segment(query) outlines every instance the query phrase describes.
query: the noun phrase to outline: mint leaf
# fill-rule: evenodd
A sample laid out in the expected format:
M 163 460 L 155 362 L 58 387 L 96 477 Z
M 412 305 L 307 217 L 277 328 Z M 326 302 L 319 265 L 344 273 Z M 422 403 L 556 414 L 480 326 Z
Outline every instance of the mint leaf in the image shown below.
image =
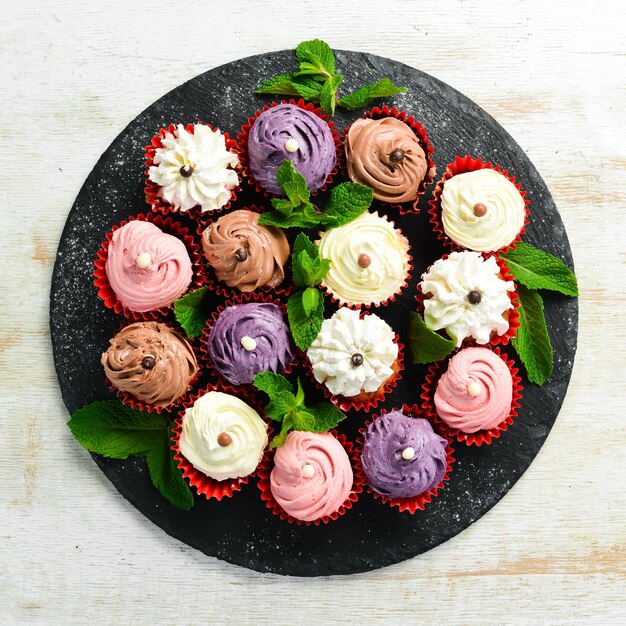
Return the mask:
M 302 302 L 303 292 L 299 292 L 290 296 L 287 303 L 288 320 L 294 341 L 299 348 L 306 351 L 319 333 L 323 321 L 324 309 L 324 299 L 320 298 L 316 309 L 312 311 L 310 315 L 307 315 Z
M 312 431 L 315 425 L 315 418 L 312 414 L 305 410 L 301 409 L 295 411 L 293 415 L 294 426 L 294 430 Z
M 284 189 L 284 185 L 288 183 L 297 183 L 303 186 L 306 191 L 306 199 L 308 199 L 310 195 L 306 186 L 306 181 L 302 175 L 297 171 L 293 163 L 290 159 L 284 159 L 282 163 L 277 171 L 276 176 L 277 183 Z
M 559 292 L 569 296 L 578 296 L 578 291 L 576 277 L 560 259 L 550 254 L 540 250 L 525 242 L 519 242 L 516 249 L 512 249 L 502 256 L 503 260 L 510 269 L 517 282 L 533 289 L 545 289 Z
M 303 99 L 316 103 L 319 102 L 320 95 L 323 83 L 311 76 L 302 75 L 298 75 L 293 78 L 293 87 Z
M 191 509 L 194 504 L 194 499 L 188 484 L 184 479 L 173 454 L 171 442 L 172 433 L 170 426 L 161 438 L 149 451 L 146 457 L 148 467 L 152 483 L 163 496 L 167 500 L 175 507 L 187 511 Z
M 209 287 L 202 287 L 187 294 L 173 303 L 175 318 L 186 334 L 190 339 L 200 335 L 204 327 L 209 313 L 208 308 Z
M 331 190 L 329 200 L 325 210 L 326 215 L 332 219 L 327 223 L 332 227 L 336 227 L 341 226 L 351 221 L 366 211 L 371 204 L 373 197 L 373 189 L 360 184 L 351 182 L 345 182 L 336 186 Z
M 354 110 L 362 108 L 368 105 L 378 98 L 390 96 L 406 91 L 406 88 L 396 86 L 392 81 L 387 78 L 383 78 L 375 83 L 367 85 L 357 90 L 350 94 L 339 99 L 338 105 L 348 110 Z
M 419 313 L 415 312 L 409 312 L 408 343 L 411 354 L 411 361 L 416 364 L 425 364 L 442 359 L 449 355 L 454 349 L 455 345 L 454 341 L 446 339 L 428 327 Z
M 308 239 L 306 235 L 300 233 L 294 243 L 292 254 L 292 269 L 294 281 L 298 287 L 313 287 L 320 283 L 330 268 L 330 260 L 319 258 L 319 251 L 316 245 Z M 314 296 L 306 296 L 313 298 Z
M 294 207 L 296 207 L 308 203 L 310 196 L 309 190 L 307 188 L 304 179 L 300 180 L 286 182 L 283 186 L 283 190 L 285 194 Z
M 293 427 L 293 421 L 291 416 L 287 416 L 283 421 L 280 433 L 274 437 L 270 443 L 270 449 L 274 449 L 281 446 L 285 443 L 287 437 L 290 431 Z
M 292 255 L 295 257 L 299 256 L 302 251 L 306 251 L 309 257 L 313 259 L 319 258 L 319 250 L 317 246 L 303 233 L 299 233 L 294 242 Z
M 158 414 L 131 408 L 123 404 L 118 400 L 100 400 L 84 406 L 73 413 L 68 425 L 73 435 L 83 447 L 92 452 L 111 458 L 123 459 L 147 453 L 159 440 L 163 436 L 167 423 L 166 419 Z
M 288 215 L 283 215 L 277 211 L 271 211 L 260 214 L 258 222 L 260 225 L 274 226 L 284 229 L 297 227 L 298 228 L 309 228 L 317 225 L 320 221 L 315 219 L 313 220 L 299 213 L 294 212 Z
M 302 302 L 304 311 L 308 318 L 311 316 L 314 310 L 316 310 L 319 304 L 319 301 L 322 297 L 318 289 L 314 287 L 308 287 L 303 293 L 302 298 Z
M 551 374 L 553 366 L 553 354 L 543 312 L 544 308 L 541 296 L 535 291 L 526 287 L 522 284 L 517 284 L 517 295 L 520 301 L 520 306 L 518 310 L 520 315 L 520 325 L 515 338 L 512 339 L 512 344 L 525 367 L 529 381 L 541 386 L 547 381 Z
M 256 374 L 253 381 L 253 385 L 259 390 L 264 392 L 271 397 L 272 395 L 281 391 L 288 391 L 293 393 L 293 386 L 284 376 L 267 371 Z
M 298 377 L 297 383 L 297 387 L 296 402 L 299 408 L 304 406 L 304 401 L 305 397 L 304 395 L 304 391 L 300 377 Z
M 335 60 L 333 51 L 326 43 L 318 39 L 307 41 L 301 43 L 296 47 L 295 54 L 299 64 L 300 72 L 313 73 L 319 73 L 327 76 L 335 74 Z
M 299 95 L 299 92 L 292 82 L 293 77 L 293 73 L 288 73 L 275 76 L 265 81 L 257 88 L 256 93 L 265 93 L 285 95 Z
M 327 78 L 327 79 L 322 86 L 320 93 L 320 105 L 323 112 L 330 116 L 334 115 L 337 100 L 336 95 L 338 86 L 343 80 L 343 76 L 336 74 Z
M 297 407 L 298 403 L 296 398 L 292 392 L 288 391 L 278 391 L 270 395 L 270 400 L 265 409 L 266 415 L 272 419 L 272 420 L 280 422 L 284 420 L 285 416 L 291 414 Z
M 321 403 L 307 409 L 315 416 L 315 425 L 311 430 L 314 432 L 326 432 L 336 427 L 346 416 L 337 406 L 329 403 Z

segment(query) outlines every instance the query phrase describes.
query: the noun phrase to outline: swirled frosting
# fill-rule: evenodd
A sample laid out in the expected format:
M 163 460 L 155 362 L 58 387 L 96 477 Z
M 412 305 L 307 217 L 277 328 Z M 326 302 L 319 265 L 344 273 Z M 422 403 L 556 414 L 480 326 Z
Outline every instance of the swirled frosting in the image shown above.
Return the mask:
M 271 108 L 260 114 L 251 127 L 248 139 L 249 168 L 253 176 L 263 189 L 273 194 L 284 195 L 276 179 L 278 169 L 285 159 L 291 159 L 295 168 L 305 179 L 309 190 L 314 192 L 321 188 L 335 166 L 336 160 L 336 152 L 333 137 L 328 124 L 314 113 L 291 104 L 283 104 Z M 297 147 L 292 153 L 288 148 Z
M 191 347 L 182 335 L 164 324 L 156 322 L 138 322 L 125 327 L 110 340 L 109 348 L 102 354 L 101 361 L 107 378 L 118 389 L 129 394 L 139 400 L 156 407 L 167 407 L 187 391 L 192 380 L 196 377 L 198 369 L 196 358 Z
M 227 149 L 224 135 L 218 130 L 202 124 L 195 124 L 192 132 L 188 132 L 183 125 L 179 124 L 173 134 L 168 131 L 161 142 L 163 147 L 157 148 L 154 158 L 154 165 L 149 168 L 149 179 L 161 186 L 162 196 L 179 211 L 186 211 L 198 205 L 203 213 L 223 207 L 232 197 L 232 189 L 238 185 L 239 179 L 234 169 L 239 163 L 237 155 Z
M 315 379 L 319 382 L 325 384 L 331 393 L 349 397 L 357 396 L 363 392 L 367 394 L 376 392 L 384 382 L 394 374 L 393 366 L 398 357 L 398 347 L 394 340 L 395 334 L 388 324 L 374 314 L 367 314 L 361 319 L 359 312 L 345 308 L 341 308 L 329 319 L 324 320 L 320 331 L 307 352 Z
M 288 331 L 280 307 L 271 303 L 253 303 L 232 305 L 224 309 L 212 326 L 207 342 L 208 353 L 213 365 L 223 377 L 232 384 L 251 384 L 257 373 L 268 371 L 279 373 L 284 371 L 293 358 L 289 343 Z
M 237 397 L 223 392 L 211 391 L 200 397 L 184 414 L 179 444 L 180 453 L 199 471 L 213 479 L 219 481 L 244 477 L 254 472 L 260 461 L 268 441 L 266 424 L 254 409 Z
M 434 330 L 444 329 L 459 347 L 465 338 L 473 337 L 478 344 L 488 344 L 492 332 L 502 335 L 509 329 L 509 323 L 505 313 L 514 307 L 508 294 L 515 289 L 514 281 L 506 281 L 499 277 L 500 270 L 494 257 L 484 259 L 480 253 L 471 251 L 451 253 L 447 259 L 438 259 L 422 277 L 421 290 L 427 297 L 424 301 L 425 313 L 424 318 L 427 325 Z
M 353 181 L 373 188 L 373 197 L 384 202 L 401 203 L 413 200 L 417 197 L 418 188 L 426 175 L 428 167 L 426 156 L 417 136 L 407 124 L 393 117 L 377 119 L 358 119 L 350 126 L 345 142 L 345 150 L 349 177 Z
M 353 472 L 348 455 L 338 440 L 331 433 L 317 433 L 298 431 L 293 431 L 288 434 L 285 444 L 276 450 L 273 469 L 270 476 L 270 487 L 272 495 L 285 512 L 297 519 L 305 521 L 313 521 L 336 512 L 347 499 L 351 491 L 353 483 Z M 313 474 L 307 467 L 313 467 Z
M 435 433 L 427 420 L 408 416 L 398 410 L 383 415 L 372 422 L 365 431 L 361 459 L 363 468 L 369 483 L 373 490 L 391 498 L 411 498 L 437 487 L 443 479 L 447 467 L 446 454 L 447 441 Z
M 205 229 L 202 235 L 202 243 L 205 256 L 209 263 L 214 269 L 219 280 L 224 282 L 230 287 L 235 287 L 244 292 L 252 291 L 262 286 L 277 287 L 284 279 L 283 267 L 289 256 L 290 250 L 288 240 L 281 229 L 271 226 L 258 225 L 259 213 L 247 210 L 237 210 L 221 217 Z
M 488 348 L 473 347 L 464 349 L 451 358 L 447 370 L 439 379 L 434 397 L 434 402 L 438 416 L 449 425 L 466 433 L 473 433 L 480 430 L 493 428 L 505 420 L 511 412 L 513 385 L 511 373 L 505 362 Z
M 110 284 L 120 303 L 132 311 L 141 312 L 154 310 L 168 305 L 185 293 L 191 282 L 193 274 L 191 261 L 184 243 L 175 236 L 165 233 L 153 223 L 134 219 L 115 231 L 114 230 L 109 246 L 105 269 Z
M 368 304 L 381 302 L 399 291 L 406 278 L 409 266 L 408 243 L 406 239 L 400 232 L 395 230 L 392 223 L 375 213 L 366 212 L 345 225 L 325 231 L 317 242 L 321 257 L 331 260 L 331 266 L 322 283 L 341 301 L 352 304 Z
M 445 233 L 457 244 L 468 249 L 488 252 L 498 250 L 510 244 L 522 229 L 525 217 L 525 205 L 523 197 L 515 186 L 507 177 L 493 169 L 482 169 L 456 175 L 445 182 L 441 198 L 442 222 Z

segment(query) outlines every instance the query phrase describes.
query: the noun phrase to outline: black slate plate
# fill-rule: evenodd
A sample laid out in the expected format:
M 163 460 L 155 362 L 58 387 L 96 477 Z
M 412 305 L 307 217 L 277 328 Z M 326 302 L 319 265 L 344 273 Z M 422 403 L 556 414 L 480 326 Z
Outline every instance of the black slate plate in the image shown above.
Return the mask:
M 469 526 L 499 501 L 527 469 L 549 433 L 564 398 L 571 373 L 576 346 L 578 307 L 577 300 L 549 294 L 545 299 L 547 322 L 554 349 L 555 367 L 551 380 L 541 388 L 526 383 L 521 411 L 514 425 L 491 445 L 478 448 L 455 444 L 457 461 L 450 482 L 424 511 L 405 515 L 364 493 L 352 509 L 328 526 L 311 527 L 290 525 L 274 516 L 261 501 L 254 479 L 230 500 L 218 502 L 197 498 L 194 509 L 187 513 L 171 507 L 151 485 L 143 460 L 114 461 L 93 456 L 97 464 L 119 491 L 133 506 L 171 535 L 209 555 L 259 571 L 304 576 L 347 574 L 375 569 L 410 558 L 440 544 Z M 122 320 L 102 305 L 92 281 L 93 260 L 107 230 L 129 215 L 147 211 L 144 199 L 143 148 L 159 128 L 173 122 L 207 121 L 235 135 L 246 118 L 271 100 L 252 93 L 264 78 L 293 69 L 293 51 L 281 51 L 236 61 L 202 74 L 165 95 L 130 123 L 101 157 L 81 189 L 67 221 L 58 250 L 51 291 L 51 326 L 55 363 L 64 401 L 70 413 L 95 399 L 110 398 L 98 358 Z M 526 240 L 556 255 L 572 267 L 572 257 L 563 224 L 543 180 L 519 146 L 496 121 L 463 95 L 428 75 L 400 63 L 368 54 L 338 51 L 338 71 L 347 75 L 343 93 L 387 75 L 409 91 L 386 101 L 422 120 L 436 149 L 434 156 L 439 174 L 456 154 L 480 156 L 508 168 L 526 188 L 533 212 Z M 406 313 L 414 307 L 415 286 L 421 273 L 443 252 L 431 231 L 426 214 L 428 194 L 421 202 L 421 215 L 398 217 L 389 210 L 412 243 L 415 269 L 409 287 L 396 303 L 379 313 L 402 335 L 406 332 Z M 385 408 L 416 402 L 425 369 L 410 365 Z M 340 428 L 353 438 L 363 418 L 354 414 Z M 339 110 L 334 120 L 340 130 L 359 115 Z M 260 200 L 245 183 L 239 206 Z

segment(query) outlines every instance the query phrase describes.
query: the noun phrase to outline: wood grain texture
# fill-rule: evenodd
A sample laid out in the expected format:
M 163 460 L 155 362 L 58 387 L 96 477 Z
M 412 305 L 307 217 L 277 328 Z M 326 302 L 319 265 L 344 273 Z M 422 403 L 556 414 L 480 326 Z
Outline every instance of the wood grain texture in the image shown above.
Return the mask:
M 259 0 L 243 4 L 187 2 L 183 7 L 156 0 L 147 9 L 127 2 L 92 3 L 40 0 L 36 3 L 4 3 L 0 34 L 0 102 L 2 155 L 10 155 L 0 178 L 0 308 L 0 353 L 3 439 L 0 530 L 0 623 L 186 623 L 333 623 L 341 619 L 353 623 L 620 623 L 626 610 L 624 423 L 623 309 L 625 305 L 623 228 L 626 192 L 624 8 L 619 2 L 574 2 L 472 3 L 460 1 L 422 2 L 362 2 L 346 16 L 330 1 L 282 3 Z M 337 48 L 364 50 L 397 59 L 434 75 L 468 95 L 500 121 L 526 151 L 547 182 L 567 228 L 581 288 L 579 346 L 570 391 L 549 439 L 524 477 L 492 511 L 452 541 L 416 559 L 383 570 L 348 578 L 303 580 L 256 574 L 206 557 L 167 537 L 121 498 L 63 425 L 67 418 L 53 370 L 48 327 L 48 295 L 55 250 L 68 210 L 96 159 L 128 121 L 166 91 L 206 69 L 243 56 L 288 47 L 313 36 L 322 36 Z

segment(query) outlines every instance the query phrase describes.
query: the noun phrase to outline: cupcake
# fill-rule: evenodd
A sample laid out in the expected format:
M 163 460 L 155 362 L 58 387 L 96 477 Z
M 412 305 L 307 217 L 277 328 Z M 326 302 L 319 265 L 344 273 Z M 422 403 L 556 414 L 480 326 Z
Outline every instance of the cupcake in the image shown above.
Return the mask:
M 202 244 L 205 257 L 215 272 L 217 279 L 223 282 L 229 287 L 234 287 L 243 292 L 249 292 L 263 287 L 276 288 L 283 282 L 285 276 L 283 268 L 290 254 L 289 243 L 283 231 L 273 226 L 258 225 L 259 213 L 243 209 L 224 215 L 210 224 L 202 233 Z
M 248 170 L 261 189 L 271 194 L 283 196 L 283 191 L 276 179 L 277 171 L 285 159 L 290 159 L 298 172 L 305 178 L 308 189 L 312 192 L 316 192 L 323 187 L 336 165 L 336 147 L 331 129 L 324 118 L 303 106 L 287 103 L 266 108 L 253 122 L 247 135 L 247 148 Z
M 307 353 L 314 379 L 326 388 L 333 397 L 337 396 L 345 398 L 351 403 L 362 403 L 382 398 L 401 368 L 399 360 L 399 349 L 394 332 L 387 323 L 374 314 L 367 314 L 361 317 L 357 311 L 341 307 L 332 317 L 323 321 L 320 332 L 309 348 Z
M 193 278 L 192 262 L 186 247 L 181 239 L 164 232 L 154 223 L 137 219 L 129 222 L 113 231 L 108 246 L 104 268 L 108 282 L 118 302 L 129 311 L 140 313 L 152 311 L 168 306 L 186 292 Z
M 365 212 L 355 219 L 342 226 L 324 231 L 316 242 L 322 258 L 329 259 L 332 264 L 321 285 L 342 304 L 355 307 L 372 305 L 377 306 L 385 303 L 405 286 L 411 268 L 408 241 L 400 231 L 395 229 L 393 223 L 375 213 Z
M 202 213 L 217 210 L 227 205 L 233 195 L 233 189 L 239 185 L 239 178 L 234 168 L 239 165 L 238 156 L 230 150 L 234 144 L 226 135 L 208 125 L 200 124 L 171 126 L 155 137 L 146 152 L 148 168 L 148 186 L 147 193 L 150 202 L 161 198 L 173 209 L 184 213 L 197 206 Z
M 433 330 L 444 329 L 459 348 L 465 339 L 472 339 L 478 344 L 488 344 L 494 335 L 508 342 L 508 332 L 512 328 L 511 319 L 514 306 L 511 296 L 515 291 L 515 283 L 503 277 L 503 270 L 494 257 L 485 257 L 476 251 L 452 252 L 448 257 L 437 260 L 422 277 L 419 287 L 424 296 L 424 321 Z
M 281 308 L 272 302 L 248 302 L 228 306 L 221 311 L 210 327 L 206 341 L 207 356 L 211 364 L 224 379 L 234 385 L 251 384 L 256 374 L 268 371 L 276 373 L 284 372 L 294 358 L 289 343 L 288 329 Z
M 407 500 L 429 493 L 441 486 L 448 467 L 448 441 L 436 434 L 428 420 L 407 414 L 402 410 L 394 410 L 377 418 L 366 427 L 363 436 L 363 444 L 361 452 L 361 463 L 370 488 L 378 494 L 392 500 L 398 499 Z M 415 508 L 423 508 L 424 498 L 420 500 L 421 506 L 417 503 Z
M 330 433 L 318 433 L 298 431 L 291 431 L 286 438 L 285 444 L 277 449 L 274 456 L 274 467 L 271 472 L 270 479 L 271 495 L 282 510 L 291 517 L 306 522 L 313 522 L 336 514 L 349 499 L 353 486 L 354 479 L 350 458 L 341 443 Z
M 197 376 L 198 372 L 198 365 L 192 348 L 183 336 L 165 324 L 151 321 L 134 323 L 124 328 L 111 339 L 109 347 L 102 355 L 101 362 L 107 378 L 123 397 L 127 396 L 150 407 L 161 408 L 171 405 L 184 396 Z

